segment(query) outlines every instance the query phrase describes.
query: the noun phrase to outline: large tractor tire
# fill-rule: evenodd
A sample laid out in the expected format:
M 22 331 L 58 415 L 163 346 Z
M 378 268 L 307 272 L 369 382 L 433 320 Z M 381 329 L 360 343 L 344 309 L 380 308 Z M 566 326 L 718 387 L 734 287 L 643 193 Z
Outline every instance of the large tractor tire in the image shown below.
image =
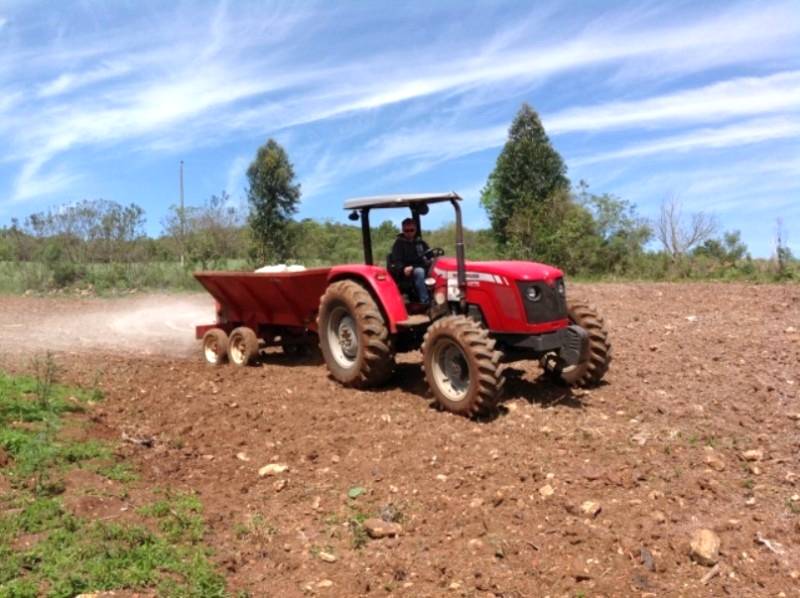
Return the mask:
M 612 357 L 612 349 L 604 321 L 595 308 L 587 303 L 579 300 L 568 301 L 568 316 L 571 323 L 581 326 L 588 334 L 588 341 L 585 346 L 579 363 L 572 367 L 563 369 L 557 366 L 548 370 L 552 374 L 557 376 L 568 385 L 581 388 L 596 386 L 601 381 L 608 370 Z
M 228 362 L 228 337 L 224 330 L 217 328 L 212 328 L 205 333 L 203 337 L 202 344 L 204 358 L 207 363 L 214 366 L 219 366 Z
M 490 412 L 495 409 L 505 381 L 500 363 L 503 354 L 495 349 L 495 340 L 490 337 L 487 330 L 474 320 L 463 316 L 448 316 L 435 321 L 427 330 L 422 344 L 423 364 L 426 380 L 438 404 L 444 409 L 456 414 L 471 417 Z
M 390 377 L 394 369 L 394 358 L 393 343 L 384 318 L 374 299 L 364 287 L 352 280 L 344 280 L 330 284 L 321 300 L 317 323 L 321 350 L 327 366 L 332 376 L 344 385 L 360 388 L 379 386 Z
M 234 329 L 229 336 L 228 355 L 230 361 L 234 366 L 243 367 L 253 364 L 258 356 L 259 350 L 259 341 L 255 332 L 250 327 L 242 326 Z

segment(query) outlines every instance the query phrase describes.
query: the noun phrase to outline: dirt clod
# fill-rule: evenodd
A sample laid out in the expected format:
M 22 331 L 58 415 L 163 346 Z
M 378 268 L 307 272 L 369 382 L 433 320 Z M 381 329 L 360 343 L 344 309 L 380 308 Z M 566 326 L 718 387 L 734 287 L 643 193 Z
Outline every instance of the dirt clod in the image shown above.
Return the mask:
M 385 521 L 381 519 L 373 518 L 365 520 L 363 524 L 365 530 L 370 537 L 374 539 L 377 539 L 396 536 L 402 534 L 402 528 L 399 524 Z
M 690 555 L 693 560 L 701 565 L 712 566 L 716 564 L 719 560 L 720 540 L 719 536 L 711 530 L 707 529 L 698 529 L 693 532 L 690 543 Z
M 742 458 L 746 461 L 751 462 L 762 461 L 764 458 L 764 451 L 761 449 L 750 449 L 752 450 L 747 450 L 742 453 Z
M 260 477 L 274 476 L 288 471 L 289 467 L 288 465 L 276 463 L 272 463 L 264 466 L 259 469 L 258 473 Z

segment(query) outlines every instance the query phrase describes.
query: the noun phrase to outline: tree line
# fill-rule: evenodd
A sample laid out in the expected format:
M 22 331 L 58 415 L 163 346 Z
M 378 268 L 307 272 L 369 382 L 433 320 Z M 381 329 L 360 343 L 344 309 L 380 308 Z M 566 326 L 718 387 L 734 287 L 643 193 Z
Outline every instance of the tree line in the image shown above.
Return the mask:
M 17 285 L 38 289 L 97 283 L 106 287 L 155 286 L 192 286 L 190 271 L 197 269 L 249 268 L 269 263 L 296 262 L 312 266 L 353 262 L 363 260 L 360 227 L 337 222 L 295 218 L 302 193 L 286 150 L 271 138 L 259 148 L 247 171 L 247 208 L 237 207 L 225 190 L 194 207 L 171 206 L 163 221 L 161 234 L 152 238 L 144 233 L 145 209 L 134 203 L 126 205 L 103 199 L 81 201 L 34 214 L 0 229 L 0 276 L 13 264 L 32 274 Z M 639 216 L 634 205 L 613 195 L 592 193 L 587 182 L 571 183 L 564 161 L 552 145 L 536 112 L 525 103 L 511 123 L 507 140 L 480 196 L 492 226 L 484 230 L 465 230 L 465 240 L 469 259 L 529 259 L 555 265 L 574 276 L 660 279 L 691 278 L 756 278 L 789 279 L 798 277 L 798 263 L 785 243 L 786 231 L 778 222 L 776 253 L 772 260 L 753 260 L 738 231 L 721 231 L 714 217 L 702 212 L 683 214 L 679 199 L 664 199 L 657 217 L 650 221 Z M 375 256 L 387 255 L 399 229 L 394 221 L 386 221 L 373 228 Z M 430 246 L 453 247 L 454 234 L 452 223 L 424 233 Z M 0 290 L 14 290 L 14 285 L 0 285 Z M 659 249 L 647 249 L 655 241 Z

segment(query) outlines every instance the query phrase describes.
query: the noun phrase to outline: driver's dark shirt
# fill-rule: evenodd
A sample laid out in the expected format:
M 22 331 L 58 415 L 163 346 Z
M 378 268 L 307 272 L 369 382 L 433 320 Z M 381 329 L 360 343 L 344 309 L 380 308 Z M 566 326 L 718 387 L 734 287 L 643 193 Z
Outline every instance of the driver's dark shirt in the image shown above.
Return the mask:
M 393 275 L 400 275 L 406 266 L 423 267 L 428 269 L 430 261 L 423 256 L 429 249 L 428 244 L 420 238 L 416 238 L 410 241 L 406 239 L 403 234 L 399 234 L 395 240 L 389 260 L 389 268 Z

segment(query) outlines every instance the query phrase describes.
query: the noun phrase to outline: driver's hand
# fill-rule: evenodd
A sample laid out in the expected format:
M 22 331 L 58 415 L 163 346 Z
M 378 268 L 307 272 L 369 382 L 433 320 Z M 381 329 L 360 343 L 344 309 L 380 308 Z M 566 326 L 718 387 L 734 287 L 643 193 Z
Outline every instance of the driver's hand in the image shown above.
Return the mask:
M 405 276 L 410 277 L 413 271 L 413 266 L 405 266 L 403 270 Z

